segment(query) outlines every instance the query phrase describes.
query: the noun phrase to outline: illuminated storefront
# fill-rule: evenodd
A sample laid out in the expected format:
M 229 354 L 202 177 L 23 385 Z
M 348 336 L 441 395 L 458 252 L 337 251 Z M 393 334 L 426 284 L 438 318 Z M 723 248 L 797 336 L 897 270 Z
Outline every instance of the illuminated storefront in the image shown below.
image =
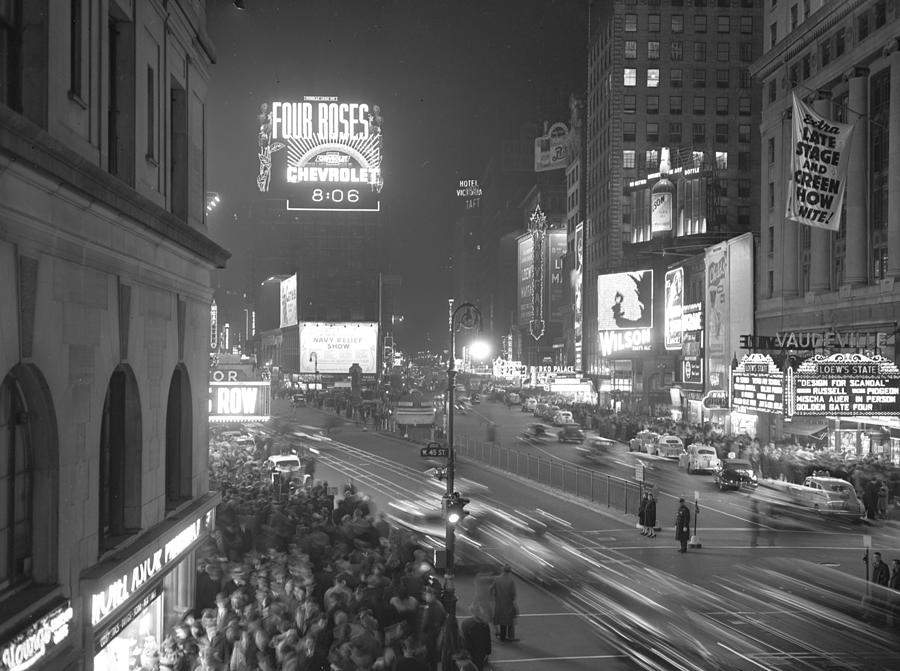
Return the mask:
M 70 636 L 70 624 L 75 616 L 70 600 L 66 600 L 40 615 L 22 630 L 0 643 L 0 671 L 23 671 L 30 668 L 47 668 L 49 662 L 64 645 L 73 645 Z
M 86 605 L 85 626 L 91 629 L 89 655 L 94 671 L 118 671 L 131 668 L 143 668 L 141 658 L 158 650 L 166 633 L 193 605 L 195 570 L 194 551 L 215 525 L 215 508 L 221 499 L 219 493 L 211 493 L 195 502 L 175 520 L 159 525 L 162 529 L 130 546 L 128 557 L 115 556 L 83 572 L 81 582 Z

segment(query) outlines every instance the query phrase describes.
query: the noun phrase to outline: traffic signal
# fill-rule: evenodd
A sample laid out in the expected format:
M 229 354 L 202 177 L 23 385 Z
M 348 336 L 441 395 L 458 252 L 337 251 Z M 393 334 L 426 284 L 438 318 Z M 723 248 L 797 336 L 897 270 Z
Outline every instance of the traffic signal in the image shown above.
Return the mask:
M 455 525 L 459 523 L 469 513 L 464 507 L 471 501 L 461 496 L 458 492 L 455 492 L 446 499 L 446 519 L 448 524 Z

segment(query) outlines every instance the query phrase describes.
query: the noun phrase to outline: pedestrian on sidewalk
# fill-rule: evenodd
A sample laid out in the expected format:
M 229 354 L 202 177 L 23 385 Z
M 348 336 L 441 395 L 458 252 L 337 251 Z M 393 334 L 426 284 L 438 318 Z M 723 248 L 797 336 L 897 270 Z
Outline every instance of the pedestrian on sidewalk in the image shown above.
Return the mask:
M 686 505 L 684 499 L 680 497 L 678 510 L 676 514 L 675 523 L 676 538 L 680 543 L 679 553 L 687 553 L 687 546 L 690 536 L 690 511 Z
M 498 637 L 500 641 L 518 641 L 515 635 L 515 619 L 518 614 L 516 587 L 510 566 L 506 563 L 503 567 L 501 575 L 494 579 L 491 591 L 494 601 L 494 622 L 499 628 Z
M 467 650 L 477 671 L 482 671 L 485 665 L 486 660 L 492 651 L 491 632 L 488 616 L 483 607 L 477 603 L 472 603 L 470 610 L 472 617 L 464 620 L 460 627 L 463 647 Z
M 647 535 L 646 515 L 646 511 L 648 499 L 648 495 L 645 491 L 641 499 L 638 510 L 638 523 L 641 528 L 641 535 Z
M 654 495 L 651 493 L 647 493 L 647 501 L 644 512 L 644 521 L 647 537 L 656 538 L 656 533 L 655 529 L 656 525 L 656 503 Z

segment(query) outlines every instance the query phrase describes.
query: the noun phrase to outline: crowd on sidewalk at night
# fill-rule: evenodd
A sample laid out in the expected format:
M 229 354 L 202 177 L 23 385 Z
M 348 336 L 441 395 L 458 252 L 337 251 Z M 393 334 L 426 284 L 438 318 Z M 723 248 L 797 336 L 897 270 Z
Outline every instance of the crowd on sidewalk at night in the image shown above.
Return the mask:
M 325 481 L 277 492 L 264 465 L 265 454 L 214 448 L 211 461 L 211 482 L 224 496 L 218 509 L 216 528 L 198 551 L 198 571 L 195 604 L 156 649 L 148 645 L 134 667 L 143 670 L 282 671 L 436 671 L 440 666 L 447 613 L 442 602 L 442 588 L 430 559 L 413 534 L 395 527 L 349 482 L 338 497 Z M 486 569 L 478 576 L 473 604 L 460 603 L 461 616 L 457 626 L 453 669 L 472 671 L 487 668 L 493 633 L 512 623 L 494 619 L 503 604 L 491 595 L 491 585 L 502 574 Z

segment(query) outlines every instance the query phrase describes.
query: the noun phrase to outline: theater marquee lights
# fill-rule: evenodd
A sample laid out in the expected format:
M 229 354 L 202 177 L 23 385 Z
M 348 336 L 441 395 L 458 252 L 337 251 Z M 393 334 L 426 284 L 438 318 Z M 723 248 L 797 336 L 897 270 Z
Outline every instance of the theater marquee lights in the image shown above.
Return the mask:
M 334 211 L 379 211 L 382 186 L 382 120 L 380 106 L 357 102 L 342 102 L 338 97 L 320 96 L 305 96 L 302 101 L 277 101 L 261 105 L 258 117 L 258 190 L 272 197 L 285 197 L 288 210 Z
M 830 356 L 816 355 L 804 361 L 795 373 L 788 369 L 788 387 L 791 393 L 787 416 L 836 416 L 843 417 L 866 416 L 900 416 L 900 369 L 891 361 L 878 355 L 871 357 L 860 354 L 848 354 L 838 353 Z

